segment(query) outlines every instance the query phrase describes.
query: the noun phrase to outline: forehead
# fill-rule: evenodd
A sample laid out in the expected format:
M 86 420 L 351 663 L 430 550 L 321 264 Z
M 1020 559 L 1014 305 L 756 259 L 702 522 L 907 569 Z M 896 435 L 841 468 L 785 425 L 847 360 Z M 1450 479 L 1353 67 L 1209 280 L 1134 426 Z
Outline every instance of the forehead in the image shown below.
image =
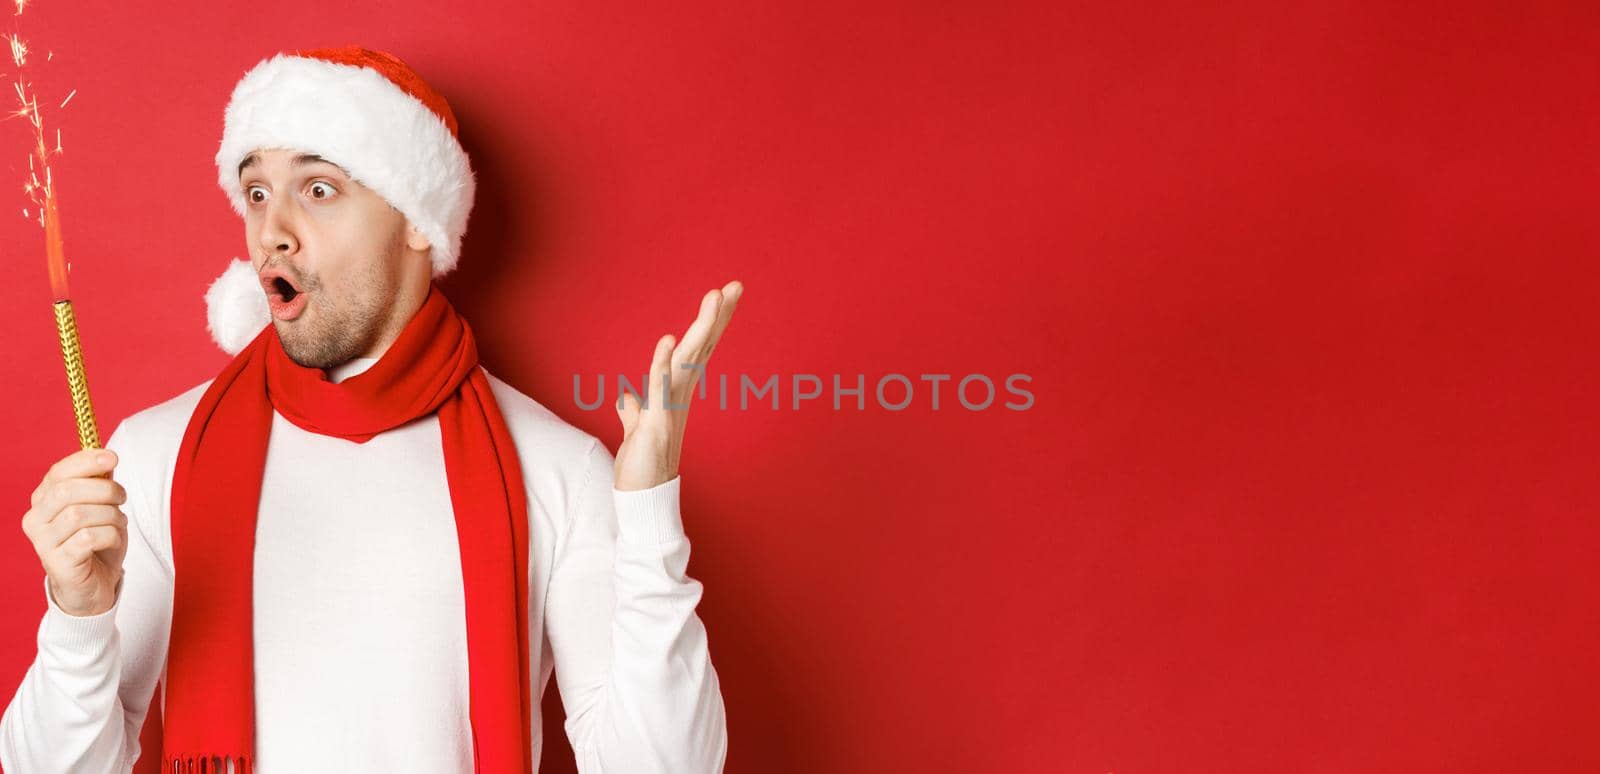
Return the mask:
M 286 162 L 294 169 L 310 165 L 321 164 L 332 166 L 348 177 L 348 172 L 338 164 L 317 154 L 307 153 L 289 149 L 271 148 L 267 149 L 258 149 L 251 152 L 239 163 L 238 172 L 242 176 L 252 168 L 260 169 L 264 164 Z

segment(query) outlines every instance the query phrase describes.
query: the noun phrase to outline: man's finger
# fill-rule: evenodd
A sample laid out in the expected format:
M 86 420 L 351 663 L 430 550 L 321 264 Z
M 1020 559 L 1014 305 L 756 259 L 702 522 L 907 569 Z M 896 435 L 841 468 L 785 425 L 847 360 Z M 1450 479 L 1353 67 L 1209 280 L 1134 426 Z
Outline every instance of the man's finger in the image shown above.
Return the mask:
M 84 562 L 95 552 L 120 548 L 126 543 L 125 530 L 111 525 L 103 525 L 82 529 L 61 544 L 56 550 L 66 559 L 69 566 Z
M 637 423 L 640 410 L 639 400 L 630 391 L 621 390 L 617 407 L 618 416 L 623 425 L 623 435 L 625 439 L 632 434 L 633 430 Z
M 670 398 L 671 375 L 670 371 L 675 337 L 671 334 L 666 334 L 658 340 L 651 362 L 648 385 L 645 391 L 645 400 L 644 413 L 657 413 L 666 411 L 666 404 Z
M 722 303 L 721 291 L 711 290 L 703 297 L 697 317 L 685 333 L 681 343 L 673 353 L 673 362 L 675 366 L 684 362 L 698 362 L 698 357 L 706 348 L 707 340 L 713 331 Z
M 54 482 L 71 478 L 82 478 L 100 476 L 113 470 L 117 461 L 116 454 L 110 450 L 99 448 L 91 448 L 77 451 L 59 460 L 50 467 L 40 485 L 35 491 L 33 504 L 37 505 L 39 500 L 45 496 Z
M 116 454 L 108 449 L 98 448 L 90 448 L 77 451 L 62 458 L 53 464 L 45 476 L 46 479 L 57 479 L 92 476 L 110 469 L 115 466 Z
M 127 517 L 117 506 L 103 504 L 72 504 L 63 509 L 61 514 L 46 526 L 41 542 L 47 550 L 55 549 L 84 529 L 104 525 L 127 527 Z
M 684 337 L 684 344 L 674 356 L 674 365 L 684 362 L 694 362 L 703 365 L 707 362 L 731 319 L 743 290 L 742 283 L 736 280 L 728 283 L 722 288 L 710 291 L 703 299 L 701 313 Z
M 702 358 L 700 362 L 704 363 L 708 360 L 728 325 L 735 310 L 743 291 L 742 283 L 736 280 L 730 282 L 721 289 L 720 294 L 722 299 Z
M 59 512 L 68 505 L 76 503 L 120 505 L 126 502 L 126 492 L 121 485 L 109 478 L 72 478 L 53 482 L 46 490 L 42 499 L 36 509 L 47 521 L 54 520 Z

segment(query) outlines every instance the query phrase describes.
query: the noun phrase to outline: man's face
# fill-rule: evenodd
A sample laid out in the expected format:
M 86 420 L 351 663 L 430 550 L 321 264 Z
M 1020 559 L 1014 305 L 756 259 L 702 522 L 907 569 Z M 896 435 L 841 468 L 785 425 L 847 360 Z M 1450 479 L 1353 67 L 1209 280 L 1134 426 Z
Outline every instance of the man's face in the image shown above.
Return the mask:
M 329 368 L 357 356 L 376 356 L 375 347 L 389 342 L 415 310 L 401 300 L 402 291 L 427 281 L 427 240 L 408 225 L 406 218 L 379 195 L 357 182 L 333 162 L 288 149 L 258 149 L 241 163 L 240 180 L 246 203 L 245 225 L 247 244 L 272 309 L 273 323 L 287 356 L 304 367 Z

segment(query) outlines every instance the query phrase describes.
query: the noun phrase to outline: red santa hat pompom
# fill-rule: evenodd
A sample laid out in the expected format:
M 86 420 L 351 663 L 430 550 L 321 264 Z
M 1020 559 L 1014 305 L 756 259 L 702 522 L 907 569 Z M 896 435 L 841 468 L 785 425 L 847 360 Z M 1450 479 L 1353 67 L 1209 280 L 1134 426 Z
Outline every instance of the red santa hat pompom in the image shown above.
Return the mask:
M 320 155 L 348 171 L 354 179 L 379 194 L 411 221 L 430 241 L 434 278 L 455 268 L 475 192 L 475 180 L 467 155 L 457 139 L 457 122 L 446 100 L 399 59 L 385 52 L 348 46 L 278 54 L 257 64 L 236 84 L 226 108 L 223 136 L 215 158 L 220 185 L 241 218 L 247 210 L 237 168 L 247 155 L 259 149 L 282 148 Z M 249 261 L 235 259 L 206 292 L 208 328 L 217 344 L 232 356 L 271 322 L 264 291 Z

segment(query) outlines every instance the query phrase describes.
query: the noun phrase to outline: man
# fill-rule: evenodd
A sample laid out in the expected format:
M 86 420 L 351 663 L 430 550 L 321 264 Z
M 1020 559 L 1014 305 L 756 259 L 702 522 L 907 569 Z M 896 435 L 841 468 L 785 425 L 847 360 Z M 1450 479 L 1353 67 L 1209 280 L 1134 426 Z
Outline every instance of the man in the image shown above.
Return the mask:
M 541 755 L 539 700 L 554 669 L 580 772 L 719 772 L 727 752 L 724 708 L 703 625 L 694 612 L 703 587 L 685 574 L 689 550 L 678 508 L 678 459 L 693 382 L 726 327 L 742 289 L 736 282 L 708 293 L 681 343 L 666 335 L 655 344 L 647 392 L 618 403 L 624 438 L 617 454 L 479 367 L 472 332 L 431 281 L 455 266 L 475 186 L 448 104 L 397 58 L 350 46 L 280 55 L 256 65 L 232 92 L 217 160 L 221 185 L 244 220 L 251 262 L 235 261 L 207 294 L 209 328 L 233 359 L 217 377 L 122 421 L 102 450 L 79 451 L 53 464 L 35 492 L 22 524 L 45 569 L 46 604 L 37 657 L 0 723 L 0 763 L 9 773 L 128 771 L 140 756 L 169 772 L 531 772 Z M 139 733 L 157 699 L 162 749 L 140 750 Z

